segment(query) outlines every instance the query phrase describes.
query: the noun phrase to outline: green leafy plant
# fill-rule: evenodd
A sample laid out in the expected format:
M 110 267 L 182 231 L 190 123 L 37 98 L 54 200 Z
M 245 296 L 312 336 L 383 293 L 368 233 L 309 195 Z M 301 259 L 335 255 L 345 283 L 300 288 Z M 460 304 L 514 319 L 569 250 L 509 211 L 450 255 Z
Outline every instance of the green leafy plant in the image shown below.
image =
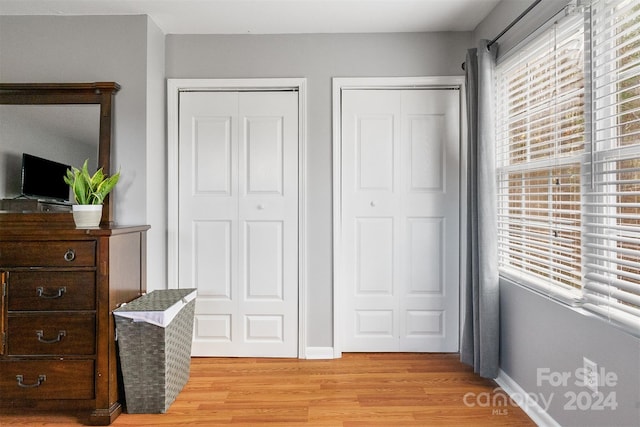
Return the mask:
M 85 160 L 81 170 L 72 166 L 67 172 L 64 181 L 69 185 L 73 192 L 77 203 L 83 205 L 98 205 L 103 204 L 105 198 L 115 186 L 119 179 L 120 175 L 119 171 L 115 174 L 108 176 L 103 173 L 102 168 L 98 169 L 93 175 L 90 175 L 87 166 L 88 160 Z

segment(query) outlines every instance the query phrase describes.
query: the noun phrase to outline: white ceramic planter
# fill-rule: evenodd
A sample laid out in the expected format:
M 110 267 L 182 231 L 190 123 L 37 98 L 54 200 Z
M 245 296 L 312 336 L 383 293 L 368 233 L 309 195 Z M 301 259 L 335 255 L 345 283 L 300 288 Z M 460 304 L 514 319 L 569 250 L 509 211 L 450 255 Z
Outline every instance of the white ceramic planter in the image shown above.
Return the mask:
M 72 208 L 73 217 L 77 228 L 91 228 L 98 227 L 100 223 L 102 212 L 103 205 L 73 205 Z

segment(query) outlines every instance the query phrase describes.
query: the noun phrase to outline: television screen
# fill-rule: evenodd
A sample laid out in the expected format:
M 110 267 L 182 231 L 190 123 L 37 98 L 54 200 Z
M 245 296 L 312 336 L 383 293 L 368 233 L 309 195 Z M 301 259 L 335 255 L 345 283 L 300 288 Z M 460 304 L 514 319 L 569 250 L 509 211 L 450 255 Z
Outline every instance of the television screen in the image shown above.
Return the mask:
M 23 195 L 65 202 L 69 201 L 69 188 L 63 179 L 69 166 L 64 164 L 42 158 L 25 153 L 23 153 L 22 164 L 21 191 Z

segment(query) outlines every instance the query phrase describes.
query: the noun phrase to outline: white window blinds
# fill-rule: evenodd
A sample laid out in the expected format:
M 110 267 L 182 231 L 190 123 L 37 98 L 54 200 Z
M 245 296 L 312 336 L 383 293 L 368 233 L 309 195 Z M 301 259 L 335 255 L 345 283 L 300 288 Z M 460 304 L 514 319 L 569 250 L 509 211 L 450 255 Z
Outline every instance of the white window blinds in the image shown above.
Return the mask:
M 636 0 L 597 0 L 579 12 L 560 19 L 499 65 L 496 70 L 497 118 L 497 148 L 499 256 L 501 274 L 563 300 L 574 303 L 640 335 L 640 3 Z
M 585 129 L 584 28 L 582 14 L 574 14 L 559 21 L 498 66 L 496 70 L 497 96 L 497 149 L 499 257 L 501 273 L 521 279 L 547 293 L 567 299 L 579 298 L 582 280 L 581 251 L 581 193 L 580 180 L 585 150 Z
M 586 278 L 584 288 L 586 303 L 583 307 L 640 332 L 640 5 L 637 0 L 601 1 L 593 3 L 591 10 L 592 33 L 593 107 L 593 150 L 591 167 L 592 179 L 585 183 L 584 237 Z

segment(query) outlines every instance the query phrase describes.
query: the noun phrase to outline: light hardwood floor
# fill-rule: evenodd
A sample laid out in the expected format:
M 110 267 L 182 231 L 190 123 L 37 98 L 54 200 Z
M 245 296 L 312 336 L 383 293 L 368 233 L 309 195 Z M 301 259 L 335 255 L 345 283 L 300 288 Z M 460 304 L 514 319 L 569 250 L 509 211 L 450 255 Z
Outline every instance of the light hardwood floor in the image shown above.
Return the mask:
M 522 410 L 509 402 L 507 395 L 492 381 L 480 378 L 460 362 L 457 354 L 364 353 L 360 354 L 344 354 L 342 359 L 330 360 L 268 359 L 260 358 L 192 358 L 190 380 L 166 414 L 122 414 L 111 426 L 141 427 L 242 425 L 247 426 L 342 426 L 346 427 L 463 426 L 535 426 Z M 74 426 L 82 424 L 82 414 L 29 414 L 11 415 L 0 412 L 0 426 Z

